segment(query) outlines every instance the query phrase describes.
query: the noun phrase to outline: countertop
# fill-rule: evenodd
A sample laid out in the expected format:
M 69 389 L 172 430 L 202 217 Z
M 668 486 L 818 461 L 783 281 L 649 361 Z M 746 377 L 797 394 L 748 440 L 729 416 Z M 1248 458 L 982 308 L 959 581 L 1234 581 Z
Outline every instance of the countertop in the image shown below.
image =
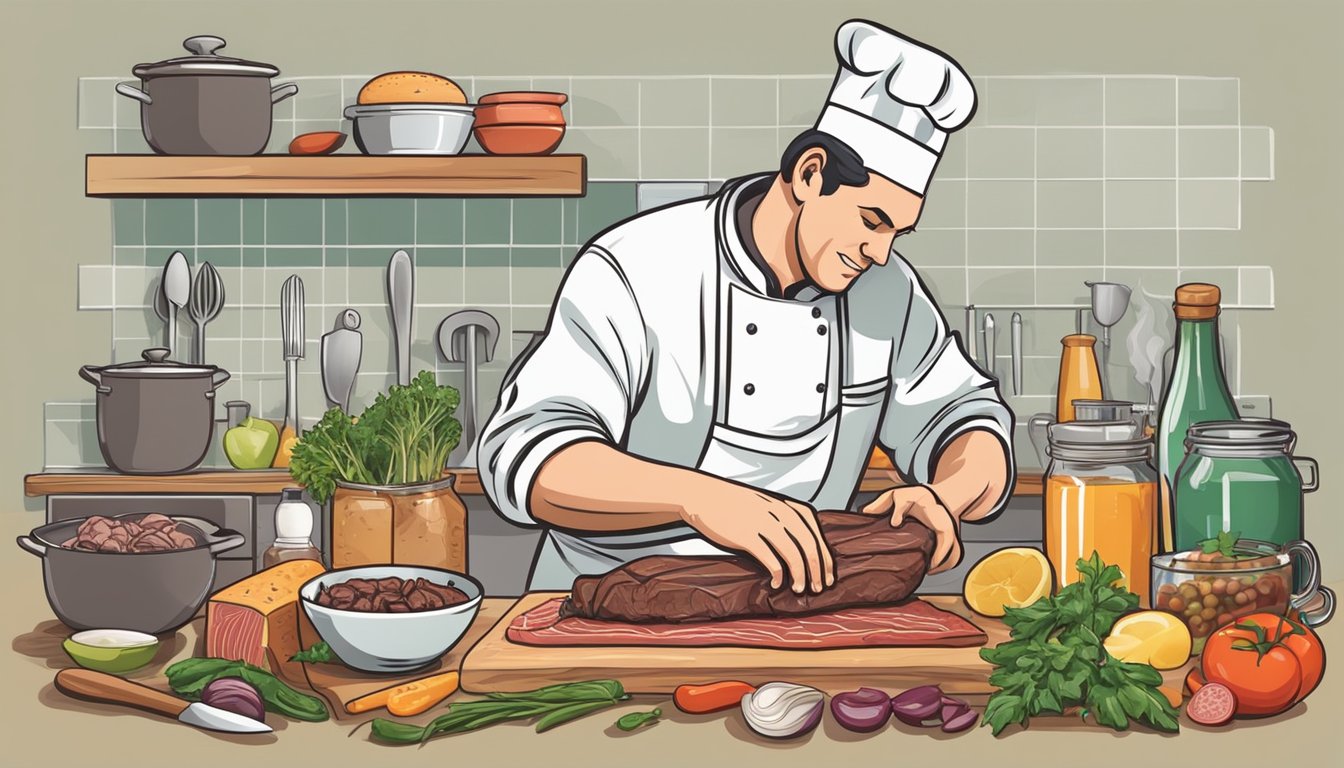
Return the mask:
M 6 734 L 2 763 L 16 765 L 172 766 L 204 765 L 351 766 L 571 766 L 767 765 L 771 766 L 904 765 L 1003 767 L 1072 764 L 1083 758 L 1088 766 L 1264 766 L 1267 760 L 1280 760 L 1295 767 L 1337 765 L 1342 740 L 1337 713 L 1344 708 L 1344 674 L 1332 667 L 1312 698 L 1283 715 L 1206 731 L 1183 720 L 1181 734 L 1172 736 L 1137 730 L 1119 734 L 1069 718 L 1040 718 L 1028 731 L 1010 731 L 996 740 L 985 727 L 955 736 L 892 725 L 872 735 L 851 734 L 838 729 L 828 716 L 820 729 L 797 742 L 768 742 L 748 732 L 738 713 L 692 717 L 677 712 L 664 697 L 644 697 L 540 735 L 527 726 L 505 724 L 478 732 L 441 738 L 420 748 L 394 748 L 368 742 L 365 728 L 350 738 L 351 724 L 290 722 L 273 716 L 274 735 L 243 737 L 208 733 L 132 711 L 68 700 L 51 686 L 55 671 L 69 664 L 58 647 L 67 630 L 55 620 L 44 598 L 40 565 L 35 559 L 13 551 L 0 565 L 7 595 L 6 620 L 12 650 L 0 656 L 0 678 L 6 681 L 6 695 L 0 698 L 0 719 Z M 629 735 L 611 727 L 618 715 L 662 706 L 665 721 Z M 1344 621 L 1323 627 L 1322 636 L 1329 651 L 1344 653 Z M 159 662 L 191 653 L 190 640 L 181 633 L 162 650 Z M 4 536 L 24 534 L 36 521 L 21 515 L 6 515 Z M 1344 581 L 1330 585 L 1344 591 Z

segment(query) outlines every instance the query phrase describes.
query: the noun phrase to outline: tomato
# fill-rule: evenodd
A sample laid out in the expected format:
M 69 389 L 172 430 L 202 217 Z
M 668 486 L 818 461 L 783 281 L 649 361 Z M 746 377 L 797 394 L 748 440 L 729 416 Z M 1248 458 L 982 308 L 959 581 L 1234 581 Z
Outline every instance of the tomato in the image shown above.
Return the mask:
M 1297 657 L 1302 669 L 1302 682 L 1296 701 L 1304 700 L 1321 682 L 1325 664 L 1325 656 L 1322 643 L 1319 637 L 1311 628 L 1293 620 L 1284 620 L 1296 630 L 1300 630 L 1301 634 L 1290 634 L 1285 637 L 1284 643 Z
M 1318 682 L 1324 659 L 1322 650 L 1317 660 L 1312 649 L 1320 650 L 1319 640 L 1306 634 L 1306 629 L 1295 635 L 1300 627 L 1275 614 L 1260 613 L 1247 616 L 1219 629 L 1207 642 L 1201 658 L 1201 667 L 1205 680 L 1225 684 L 1237 698 L 1237 715 L 1272 715 L 1284 711 L 1311 691 L 1303 686 L 1305 680 L 1313 687 Z M 1287 641 L 1296 637 L 1301 641 L 1290 646 Z M 1299 653 L 1308 660 L 1306 667 L 1299 659 Z

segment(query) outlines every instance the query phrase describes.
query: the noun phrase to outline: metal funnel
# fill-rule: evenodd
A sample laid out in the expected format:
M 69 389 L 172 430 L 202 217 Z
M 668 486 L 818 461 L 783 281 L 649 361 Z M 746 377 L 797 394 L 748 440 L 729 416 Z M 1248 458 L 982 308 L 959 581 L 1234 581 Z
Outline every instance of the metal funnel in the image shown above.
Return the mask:
M 1091 289 L 1092 314 L 1094 319 L 1102 328 L 1103 358 L 1099 367 L 1104 391 L 1109 389 L 1106 372 L 1109 365 L 1110 339 L 1110 329 L 1122 319 L 1128 308 L 1131 295 L 1131 288 L 1124 284 L 1096 281 L 1085 281 L 1085 285 Z

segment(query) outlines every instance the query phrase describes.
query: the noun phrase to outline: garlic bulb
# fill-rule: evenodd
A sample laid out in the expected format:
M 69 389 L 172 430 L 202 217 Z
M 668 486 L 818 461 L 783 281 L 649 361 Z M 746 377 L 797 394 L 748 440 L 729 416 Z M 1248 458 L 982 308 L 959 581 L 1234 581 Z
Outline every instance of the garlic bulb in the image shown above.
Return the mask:
M 781 682 L 773 682 L 762 686 L 753 693 L 744 696 L 741 704 L 744 718 L 749 726 L 759 734 L 772 738 L 789 738 L 799 736 L 815 728 L 821 719 L 825 697 L 823 693 L 810 687 Z

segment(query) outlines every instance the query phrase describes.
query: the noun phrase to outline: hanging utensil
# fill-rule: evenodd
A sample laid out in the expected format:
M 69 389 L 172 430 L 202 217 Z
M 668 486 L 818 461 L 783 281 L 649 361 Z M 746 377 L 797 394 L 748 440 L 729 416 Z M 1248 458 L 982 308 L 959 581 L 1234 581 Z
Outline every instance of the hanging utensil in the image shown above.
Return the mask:
M 388 299 L 392 317 L 397 371 L 397 384 L 404 386 L 410 384 L 410 354 L 412 327 L 414 284 L 414 266 L 408 253 L 404 250 L 397 250 L 389 261 L 387 278 L 388 282 Z
M 163 344 L 163 348 L 170 348 L 172 341 L 170 330 L 168 323 L 170 312 L 170 305 L 164 292 L 164 283 L 162 273 L 154 288 L 152 305 L 155 314 L 164 324 L 165 339 Z
M 176 250 L 166 263 L 164 269 L 162 283 L 164 295 L 169 305 L 167 315 L 168 358 L 178 358 L 177 351 L 177 312 L 188 305 L 190 298 L 192 277 L 190 267 L 183 253 Z
M 217 271 L 209 262 L 205 262 L 198 271 L 193 286 L 188 306 L 190 316 L 196 327 L 196 337 L 194 362 L 202 365 L 205 361 L 205 326 L 216 318 L 222 310 L 225 298 L 225 288 L 221 277 Z
M 966 353 L 973 361 L 976 357 L 976 341 L 975 337 L 977 332 L 977 313 L 974 305 L 969 305 L 965 307 L 966 317 L 966 337 L 965 341 L 967 346 Z
M 282 286 L 281 297 L 281 337 L 286 369 L 286 397 L 285 420 L 281 431 L 279 445 L 273 466 L 279 468 L 288 467 L 293 445 L 300 435 L 297 404 L 298 388 L 298 361 L 304 357 L 304 288 L 302 280 L 296 275 L 291 275 Z
M 127 706 L 174 719 L 185 724 L 208 730 L 232 733 L 269 733 L 274 730 L 264 723 L 249 717 L 199 702 L 189 702 L 167 693 L 106 673 L 91 670 L 70 668 L 59 671 L 54 680 L 55 687 L 67 696 L 83 700 Z
M 991 377 L 997 378 L 994 371 L 995 367 L 995 353 L 996 349 L 995 338 L 995 322 L 992 314 L 986 313 L 984 317 L 983 326 L 985 345 L 985 369 Z
M 1014 396 L 1020 396 L 1022 392 L 1022 319 L 1021 313 L 1015 312 L 1011 316 L 1010 326 L 1011 360 L 1012 365 L 1011 374 L 1013 392 Z
M 1085 285 L 1091 289 L 1092 317 L 1102 328 L 1102 347 L 1099 366 L 1102 377 L 1102 387 L 1104 392 L 1110 389 L 1107 379 L 1110 353 L 1110 329 L 1122 319 L 1129 306 L 1131 290 L 1128 286 L 1114 282 L 1085 281 Z
M 440 351 L 447 362 L 464 364 L 464 381 L 461 406 L 459 412 L 462 429 L 460 441 L 448 458 L 448 467 L 474 467 L 476 463 L 477 421 L 478 394 L 476 389 L 479 363 L 492 361 L 500 330 L 498 321 L 489 314 L 478 310 L 462 310 L 446 317 L 439 326 L 437 337 Z
M 358 330 L 362 319 L 357 311 L 347 308 L 338 314 L 333 330 L 322 336 L 320 350 L 322 383 L 329 407 L 339 407 L 346 415 L 350 414 L 350 401 L 357 372 L 360 365 L 362 353 L 362 335 Z

